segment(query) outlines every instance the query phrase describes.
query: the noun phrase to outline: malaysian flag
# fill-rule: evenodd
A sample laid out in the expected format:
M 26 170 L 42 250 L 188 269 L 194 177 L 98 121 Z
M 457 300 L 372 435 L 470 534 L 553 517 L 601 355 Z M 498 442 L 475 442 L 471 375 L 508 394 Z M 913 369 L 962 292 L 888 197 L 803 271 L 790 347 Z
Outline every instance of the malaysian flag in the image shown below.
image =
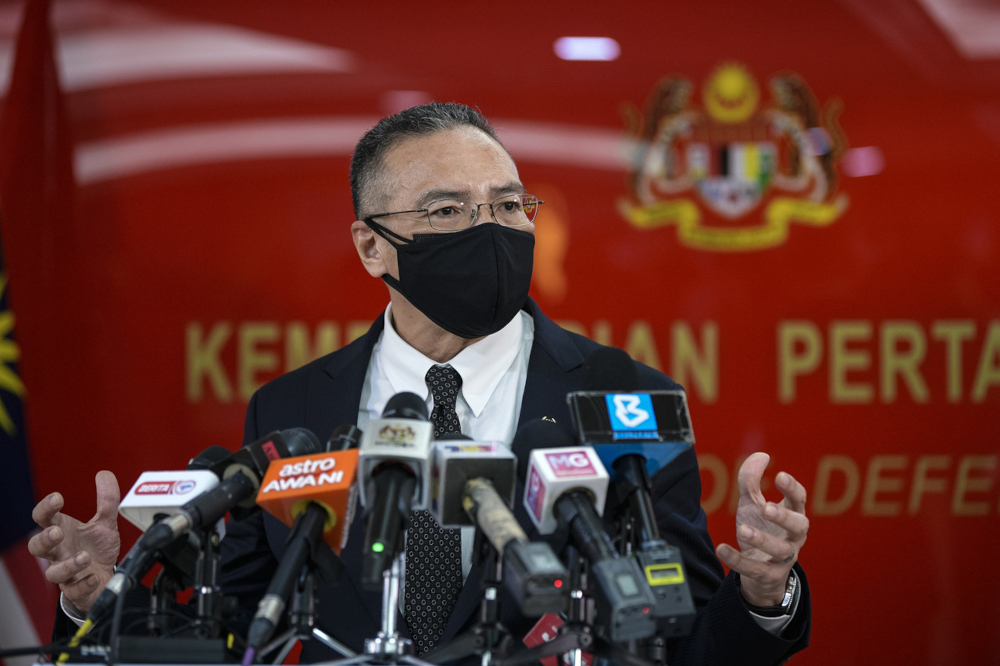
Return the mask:
M 15 316 L 11 307 L 6 261 L 0 245 L 0 649 L 49 644 L 55 616 L 58 589 L 44 579 L 43 563 L 29 554 L 26 543 L 36 528 L 31 517 L 35 499 L 23 407 L 25 392 L 19 369 L 20 351 L 14 335 Z M 64 147 L 65 137 L 60 124 L 52 121 L 60 112 L 61 99 L 49 20 L 50 1 L 25 2 L 0 127 L 0 223 L 19 225 L 36 225 L 62 215 L 67 205 L 65 178 L 53 179 L 52 174 L 66 172 L 64 164 L 53 159 L 54 147 Z M 4 659 L 4 666 L 32 664 L 34 656 Z
M 25 433 L 22 401 L 24 390 L 17 363 L 21 353 L 14 338 L 14 314 L 11 310 L 7 287 L 7 273 L 3 264 L 3 250 L 0 246 L 0 461 L 0 505 L 3 509 L 3 519 L 0 523 L 0 649 L 48 643 L 55 617 L 55 589 L 45 578 L 43 563 L 28 552 L 28 540 L 35 530 L 35 524 L 31 519 L 31 511 L 35 504 L 35 494 L 31 481 L 31 462 L 28 455 L 28 441 Z M 7 666 L 33 661 L 32 657 L 5 660 Z
M 0 247 L 0 461 L 0 507 L 4 507 L 0 527 L 0 649 L 37 645 L 49 642 L 55 613 L 55 588 L 44 579 L 43 563 L 28 553 L 27 542 L 36 527 L 31 517 L 35 500 L 22 405 L 24 390 L 18 371 L 19 349 L 14 337 L 14 316 L 9 304 L 6 273 Z M 7 666 L 34 661 L 31 657 L 5 660 Z

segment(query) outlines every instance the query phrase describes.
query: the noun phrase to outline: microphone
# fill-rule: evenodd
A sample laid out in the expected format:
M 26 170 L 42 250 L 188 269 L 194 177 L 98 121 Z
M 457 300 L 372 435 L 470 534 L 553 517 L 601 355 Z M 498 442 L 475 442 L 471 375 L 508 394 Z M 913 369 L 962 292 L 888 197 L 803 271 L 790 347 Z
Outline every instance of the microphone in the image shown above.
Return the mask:
M 186 471 L 155 471 L 143 472 L 119 505 L 119 513 L 130 522 L 144 532 L 153 524 L 178 512 L 187 501 L 216 487 L 220 479 L 208 469 L 229 455 L 230 451 L 220 446 L 211 446 L 189 461 Z M 186 578 L 191 576 L 195 570 L 200 544 L 193 534 L 187 540 L 173 544 L 157 553 L 157 558 L 172 565 L 176 571 Z M 221 519 L 215 527 L 221 539 L 225 533 L 225 523 Z
M 678 390 L 639 391 L 640 381 L 635 363 L 624 351 L 606 346 L 590 354 L 584 363 L 584 390 L 568 394 L 567 401 L 581 444 L 593 446 L 608 469 L 614 469 L 615 462 L 624 455 L 642 455 L 648 475 L 653 476 L 694 444 L 694 438 L 685 391 Z
M 252 482 L 253 488 L 251 495 L 255 495 L 260 485 L 260 481 L 267 471 L 270 462 L 282 458 L 295 457 L 319 452 L 324 449 L 314 434 L 306 428 L 292 428 L 279 431 L 275 431 L 252 443 L 242 447 L 209 468 L 224 481 L 241 472 Z M 254 496 L 243 498 L 233 510 L 240 517 L 247 512 L 256 510 Z
M 676 456 L 694 444 L 685 394 L 681 391 L 662 391 L 635 393 L 640 384 L 635 362 L 621 349 L 606 347 L 591 353 L 584 363 L 584 386 L 589 390 L 568 395 L 568 401 L 583 442 L 592 443 L 603 463 L 612 470 L 615 493 L 628 507 L 639 531 L 639 548 L 633 554 L 643 571 L 656 600 L 653 612 L 666 638 L 688 634 L 695 617 L 695 609 L 687 582 L 679 549 L 671 546 L 660 535 L 652 501 L 650 476 L 669 464 Z M 605 423 L 611 427 L 611 433 L 601 429 Z
M 356 425 L 344 424 L 334 429 L 327 442 L 325 452 L 339 451 L 358 448 L 360 444 L 360 439 L 363 433 Z
M 186 471 L 144 471 L 119 505 L 119 513 L 131 523 L 144 532 L 155 522 L 175 513 L 189 500 L 214 488 L 219 482 L 219 477 L 209 469 L 230 455 L 230 451 L 220 446 L 215 445 L 207 448 L 189 461 Z
M 285 459 L 279 464 L 272 465 L 264 479 L 256 500 L 257 505 L 292 528 L 308 506 L 314 504 L 319 506 L 325 516 L 323 534 L 324 540 L 334 552 L 339 554 L 346 542 L 356 506 L 357 492 L 355 482 L 358 463 L 358 449 L 351 449 Z
M 567 584 L 568 573 L 548 543 L 531 543 L 510 509 L 514 501 L 517 461 L 513 453 L 505 446 L 496 442 L 452 441 L 437 441 L 434 448 L 433 484 L 436 490 L 431 509 L 432 516 L 444 527 L 476 526 L 503 557 L 503 582 L 525 616 L 534 617 L 565 610 L 569 592 Z
M 185 471 L 148 471 L 142 473 L 119 505 L 119 513 L 131 523 L 144 532 L 155 523 L 178 512 L 188 501 L 213 489 L 220 484 L 219 476 L 206 469 L 189 469 Z
M 302 427 L 273 433 L 214 462 L 209 468 L 222 481 L 210 489 L 183 504 L 164 519 L 149 526 L 120 564 L 89 612 L 86 618 L 96 624 L 113 608 L 118 596 L 135 585 L 138 579 L 155 563 L 157 552 L 180 537 L 204 526 L 212 525 L 249 498 L 251 502 L 270 459 L 288 455 L 292 452 L 306 453 L 318 450 L 320 445 L 315 435 Z M 217 458 L 217 454 L 206 452 L 194 459 L 201 465 Z
M 270 467 L 257 496 L 257 505 L 292 528 L 285 553 L 250 625 L 247 636 L 248 647 L 256 651 L 271 638 L 285 609 L 287 601 L 303 568 L 311 561 L 315 564 L 324 582 L 333 583 L 340 575 L 343 566 L 333 553 L 339 554 L 345 544 L 356 506 L 356 475 L 358 460 L 358 449 L 347 449 L 286 459 Z
M 540 534 L 552 534 L 558 530 L 567 531 L 574 543 L 591 563 L 591 577 L 596 584 L 592 588 L 601 627 L 611 641 L 620 642 L 649 637 L 655 633 L 656 627 L 650 612 L 655 601 L 636 563 L 632 559 L 621 558 L 603 527 L 599 513 L 603 511 L 609 476 L 592 447 L 558 445 L 573 442 L 572 436 L 556 424 L 540 420 L 525 424 L 515 436 L 515 448 L 533 449 L 523 467 L 525 482 L 524 507 Z
M 403 526 L 413 510 L 426 510 L 430 505 L 430 474 L 433 430 L 424 401 L 416 394 L 405 392 L 394 395 L 388 402 L 381 418 L 370 422 L 360 441 L 358 474 L 364 481 L 359 488 L 361 502 L 369 515 L 363 550 L 362 584 L 367 589 L 376 590 L 382 588 L 382 574 L 402 547 Z
M 222 461 L 232 453 L 223 446 L 213 445 L 208 447 L 188 461 L 187 469 L 192 470 L 210 470 L 212 466 Z

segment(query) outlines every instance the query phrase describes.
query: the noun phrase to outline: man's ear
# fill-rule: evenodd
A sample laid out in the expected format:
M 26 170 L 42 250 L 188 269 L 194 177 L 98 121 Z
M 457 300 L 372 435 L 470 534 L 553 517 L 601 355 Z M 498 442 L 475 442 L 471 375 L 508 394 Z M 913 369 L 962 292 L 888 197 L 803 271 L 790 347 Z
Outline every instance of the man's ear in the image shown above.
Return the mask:
M 385 245 L 363 220 L 355 220 L 351 226 L 352 238 L 362 263 L 367 271 L 371 276 L 379 278 L 388 272 L 388 267 L 382 246 Z

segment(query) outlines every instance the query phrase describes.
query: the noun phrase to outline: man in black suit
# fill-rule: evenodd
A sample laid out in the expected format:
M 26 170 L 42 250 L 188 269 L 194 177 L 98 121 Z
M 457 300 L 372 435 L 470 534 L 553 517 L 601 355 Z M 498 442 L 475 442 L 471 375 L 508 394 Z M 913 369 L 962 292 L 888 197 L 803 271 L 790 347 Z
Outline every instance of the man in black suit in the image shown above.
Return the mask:
M 252 397 L 246 414 L 245 443 L 275 429 L 304 426 L 323 436 L 344 422 L 364 426 L 379 415 L 390 395 L 408 389 L 426 397 L 436 424 L 482 439 L 511 440 L 516 426 L 541 417 L 569 425 L 565 393 L 582 388 L 584 359 L 600 345 L 559 328 L 527 296 L 530 281 L 535 217 L 541 203 L 525 191 L 512 160 L 483 116 L 466 106 L 436 103 L 413 108 L 383 120 L 360 140 L 352 162 L 351 180 L 356 219 L 350 230 L 364 268 L 389 286 L 390 304 L 366 335 L 341 350 L 268 383 Z M 714 552 L 700 505 L 700 481 L 694 452 L 687 452 L 653 478 L 653 501 L 664 538 L 681 548 L 699 614 L 692 635 L 669 643 L 669 663 L 779 663 L 807 645 L 811 615 L 806 577 L 796 563 L 808 531 L 804 488 L 786 472 L 775 477 L 785 499 L 779 504 L 764 502 L 759 486 L 768 456 L 754 453 L 741 468 L 737 531 L 740 550 L 722 543 Z M 117 484 L 107 472 L 98 476 L 99 514 L 86 526 L 60 512 L 63 500 L 55 493 L 38 504 L 34 518 L 44 529 L 30 544 L 33 553 L 53 561 L 47 577 L 62 587 L 64 610 L 86 610 L 106 583 L 118 552 L 113 510 L 117 505 Z M 423 652 L 447 642 L 474 621 L 482 573 L 469 560 L 468 536 L 440 530 L 426 537 L 446 581 L 431 580 L 440 595 L 416 594 L 425 580 L 427 550 L 413 545 L 403 583 L 402 625 Z M 223 588 L 249 610 L 256 606 L 283 552 L 288 528 L 262 513 L 241 521 L 231 521 L 223 545 Z M 347 572 L 340 583 L 320 590 L 321 627 L 356 650 L 378 630 L 381 598 L 360 588 L 362 520 L 355 520 L 343 558 Z M 677 388 L 670 378 L 637 363 L 643 390 Z M 519 639 L 531 626 L 506 602 L 504 622 Z M 330 659 L 333 654 L 313 643 L 304 649 L 302 660 Z M 521 507 L 517 518 L 534 534 Z M 719 559 L 733 570 L 725 578 Z M 427 596 L 443 597 L 426 606 Z

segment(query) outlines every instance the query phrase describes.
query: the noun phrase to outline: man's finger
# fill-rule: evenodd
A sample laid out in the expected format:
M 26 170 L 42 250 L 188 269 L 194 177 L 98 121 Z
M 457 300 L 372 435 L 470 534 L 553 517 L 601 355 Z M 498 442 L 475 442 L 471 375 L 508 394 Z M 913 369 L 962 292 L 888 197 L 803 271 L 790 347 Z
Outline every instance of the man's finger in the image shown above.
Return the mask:
M 99 586 L 99 580 L 97 574 L 89 574 L 75 582 L 65 586 L 67 588 L 68 596 L 74 597 L 87 596 L 93 592 Z
M 79 610 L 84 613 L 88 612 L 92 603 L 91 596 L 99 586 L 100 582 L 98 577 L 94 574 L 89 574 L 77 581 L 69 584 L 65 584 L 61 586 L 67 600 L 75 607 Z
M 45 576 L 50 582 L 59 585 L 67 585 L 77 582 L 77 578 L 91 564 L 91 557 L 85 552 L 80 552 L 73 557 L 53 564 L 46 569 Z
M 58 555 L 58 548 L 61 544 L 63 540 L 63 531 L 58 527 L 52 526 L 43 530 L 31 538 L 28 543 L 28 547 L 29 553 L 35 557 L 49 560 L 53 563 Z
M 97 491 L 97 511 L 95 515 L 95 520 L 107 522 L 116 522 L 118 510 L 121 498 L 119 485 L 115 476 L 111 471 L 101 470 L 95 477 L 95 483 Z
M 797 554 L 796 548 L 787 540 L 750 527 L 745 525 L 739 528 L 741 540 L 771 558 L 771 563 L 789 564 L 793 562 Z
M 749 496 L 762 498 L 760 487 L 761 479 L 765 470 L 769 463 L 770 458 L 768 454 L 761 452 L 756 452 L 749 456 L 741 466 L 738 475 L 738 483 L 741 496 Z
M 784 495 L 788 507 L 794 511 L 805 514 L 807 493 L 805 487 L 800 483 L 791 475 L 786 472 L 780 472 L 776 477 L 775 481 L 778 488 Z
M 63 507 L 64 500 L 59 492 L 52 493 L 36 504 L 32 512 L 32 518 L 36 524 L 43 529 L 52 525 L 54 517 Z
M 770 522 L 784 529 L 788 534 L 789 540 L 797 542 L 804 541 L 808 533 L 810 521 L 804 514 L 782 506 L 769 502 L 765 509 L 765 518 Z
M 720 560 L 744 579 L 744 588 L 748 585 L 749 579 L 766 588 L 781 589 L 788 577 L 789 565 L 764 562 L 743 557 L 739 551 L 727 544 L 721 544 L 716 548 L 716 553 Z
M 740 551 L 726 544 L 720 544 L 716 549 L 717 557 L 728 567 L 742 576 L 757 579 L 765 578 L 768 575 L 770 564 L 743 557 Z

